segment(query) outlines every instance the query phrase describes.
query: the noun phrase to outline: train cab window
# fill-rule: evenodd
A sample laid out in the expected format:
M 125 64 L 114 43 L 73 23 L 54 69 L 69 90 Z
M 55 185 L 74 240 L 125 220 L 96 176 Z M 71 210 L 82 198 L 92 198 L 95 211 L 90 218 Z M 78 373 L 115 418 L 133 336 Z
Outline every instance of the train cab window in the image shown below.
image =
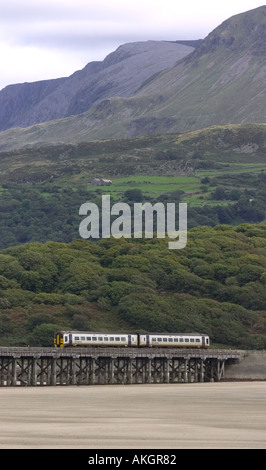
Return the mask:
M 86 337 L 87 342 L 88 341 L 91 341 L 91 337 Z

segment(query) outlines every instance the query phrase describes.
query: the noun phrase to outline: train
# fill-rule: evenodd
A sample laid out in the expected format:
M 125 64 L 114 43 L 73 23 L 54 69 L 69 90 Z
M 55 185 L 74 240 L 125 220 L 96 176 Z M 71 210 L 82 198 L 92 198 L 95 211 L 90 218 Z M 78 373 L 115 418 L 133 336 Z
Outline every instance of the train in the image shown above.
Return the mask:
M 205 334 L 195 333 L 140 333 L 106 333 L 69 331 L 59 331 L 55 333 L 54 340 L 54 345 L 56 348 L 77 347 L 133 347 L 140 348 L 145 347 L 184 348 L 196 348 L 205 349 L 210 346 L 210 340 L 209 336 Z

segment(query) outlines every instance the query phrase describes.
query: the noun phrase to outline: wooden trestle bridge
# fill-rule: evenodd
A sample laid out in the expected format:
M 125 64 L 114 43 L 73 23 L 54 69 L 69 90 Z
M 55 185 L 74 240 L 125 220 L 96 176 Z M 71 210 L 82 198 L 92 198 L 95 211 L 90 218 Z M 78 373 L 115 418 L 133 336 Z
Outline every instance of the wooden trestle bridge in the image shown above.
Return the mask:
M 238 362 L 244 351 L 230 350 L 209 350 L 148 348 L 139 349 L 133 348 L 37 348 L 0 348 L 0 386 L 47 386 L 70 385 L 140 384 L 149 383 L 186 383 L 219 381 L 223 378 L 226 365 Z

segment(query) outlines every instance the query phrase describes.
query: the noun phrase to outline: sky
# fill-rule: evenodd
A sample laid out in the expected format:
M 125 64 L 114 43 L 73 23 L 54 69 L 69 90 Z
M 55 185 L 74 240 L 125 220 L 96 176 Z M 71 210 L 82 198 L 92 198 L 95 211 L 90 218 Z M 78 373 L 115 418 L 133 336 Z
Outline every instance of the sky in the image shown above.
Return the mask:
M 258 7 L 263 5 L 262 1 L 250 0 L 224 0 L 218 3 L 211 0 L 23 0 L 0 0 L 0 90 L 10 84 L 43 80 L 68 76 L 81 69 L 88 63 L 95 60 L 102 60 L 121 45 L 130 42 L 152 40 L 167 40 L 202 39 L 229 17 Z

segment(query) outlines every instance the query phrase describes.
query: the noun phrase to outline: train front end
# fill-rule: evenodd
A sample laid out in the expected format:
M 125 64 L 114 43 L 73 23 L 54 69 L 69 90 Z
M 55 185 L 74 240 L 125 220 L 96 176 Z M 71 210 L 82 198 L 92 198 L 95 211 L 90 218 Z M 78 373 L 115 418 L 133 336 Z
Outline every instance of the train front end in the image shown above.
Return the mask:
M 57 332 L 54 337 L 54 347 L 59 348 L 63 348 L 64 346 L 64 336 L 62 332 Z

